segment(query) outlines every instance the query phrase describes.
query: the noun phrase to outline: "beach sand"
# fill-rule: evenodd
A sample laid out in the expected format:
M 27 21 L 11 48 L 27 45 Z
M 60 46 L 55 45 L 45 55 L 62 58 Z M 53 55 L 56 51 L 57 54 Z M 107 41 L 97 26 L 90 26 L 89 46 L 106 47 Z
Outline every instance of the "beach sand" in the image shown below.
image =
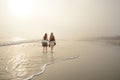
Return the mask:
M 119 62 L 120 58 L 120 54 L 119 53 L 120 47 L 107 44 L 99 42 L 77 42 L 71 41 L 70 43 L 68 42 L 64 43 L 66 44 L 66 47 L 62 49 L 56 51 L 55 55 L 62 57 L 67 56 L 78 56 L 79 54 L 79 58 L 73 59 L 75 60 L 62 61 L 49 66 L 47 68 L 44 74 L 40 76 L 36 76 L 33 80 L 119 80 L 120 78 L 119 76 L 120 72 L 120 66 Z M 62 45 L 61 49 L 63 47 Z M 63 51 L 60 51 L 61 50 Z
M 48 48 L 48 53 L 43 53 L 42 51 L 42 47 L 40 42 L 28 43 L 21 44 L 17 45 L 6 46 L 0 47 L 1 56 L 0 57 L 0 66 L 1 64 L 0 71 L 0 80 L 29 80 L 27 79 L 36 80 L 120 80 L 119 73 L 120 75 L 120 66 L 119 62 L 120 60 L 120 56 L 119 51 L 120 53 L 120 47 L 118 46 L 108 44 L 101 42 L 81 41 L 75 41 L 63 40 L 61 41 L 57 41 L 57 45 L 55 46 L 54 51 L 53 53 L 50 52 L 50 48 Z

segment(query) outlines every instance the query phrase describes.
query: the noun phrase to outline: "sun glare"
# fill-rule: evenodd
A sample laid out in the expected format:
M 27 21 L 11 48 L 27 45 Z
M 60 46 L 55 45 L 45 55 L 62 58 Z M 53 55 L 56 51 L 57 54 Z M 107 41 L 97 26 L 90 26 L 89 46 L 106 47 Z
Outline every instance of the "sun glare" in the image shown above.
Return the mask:
M 32 10 L 33 6 L 32 0 L 9 0 L 10 8 L 9 6 L 11 14 L 14 16 L 20 17 L 25 16 L 30 16 L 32 13 L 33 8 Z

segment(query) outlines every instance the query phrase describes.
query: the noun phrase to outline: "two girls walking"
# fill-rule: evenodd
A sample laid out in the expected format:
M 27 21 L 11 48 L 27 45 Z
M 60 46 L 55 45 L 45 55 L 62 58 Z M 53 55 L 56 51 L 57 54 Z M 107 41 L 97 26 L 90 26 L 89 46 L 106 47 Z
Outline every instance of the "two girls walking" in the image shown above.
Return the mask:
M 50 34 L 49 40 L 48 41 L 48 36 L 46 32 L 45 35 L 44 35 L 42 40 L 43 52 L 47 52 L 47 47 L 49 46 L 51 48 L 51 52 L 53 52 L 53 49 L 56 44 L 56 42 L 55 37 L 53 33 Z

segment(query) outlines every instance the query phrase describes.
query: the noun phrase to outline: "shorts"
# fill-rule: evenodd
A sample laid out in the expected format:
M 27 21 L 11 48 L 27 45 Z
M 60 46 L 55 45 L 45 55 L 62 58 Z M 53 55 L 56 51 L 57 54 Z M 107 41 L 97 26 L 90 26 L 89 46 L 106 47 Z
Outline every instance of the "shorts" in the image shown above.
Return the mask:
M 48 45 L 48 43 L 46 42 L 42 42 L 42 46 L 44 47 L 47 47 Z
M 51 41 L 49 42 L 50 46 L 54 46 L 55 45 L 55 41 Z

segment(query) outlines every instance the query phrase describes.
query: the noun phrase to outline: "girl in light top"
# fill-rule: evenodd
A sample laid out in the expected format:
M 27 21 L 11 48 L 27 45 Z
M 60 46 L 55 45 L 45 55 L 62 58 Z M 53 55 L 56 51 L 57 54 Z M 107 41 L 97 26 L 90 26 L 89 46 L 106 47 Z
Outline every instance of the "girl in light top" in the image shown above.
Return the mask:
M 43 37 L 42 42 L 43 52 L 45 52 L 45 49 L 47 53 L 48 40 L 48 37 L 46 32 L 45 35 Z
M 49 39 L 49 47 L 51 48 L 51 52 L 53 52 L 53 49 L 56 44 L 56 41 L 54 36 L 52 32 Z

